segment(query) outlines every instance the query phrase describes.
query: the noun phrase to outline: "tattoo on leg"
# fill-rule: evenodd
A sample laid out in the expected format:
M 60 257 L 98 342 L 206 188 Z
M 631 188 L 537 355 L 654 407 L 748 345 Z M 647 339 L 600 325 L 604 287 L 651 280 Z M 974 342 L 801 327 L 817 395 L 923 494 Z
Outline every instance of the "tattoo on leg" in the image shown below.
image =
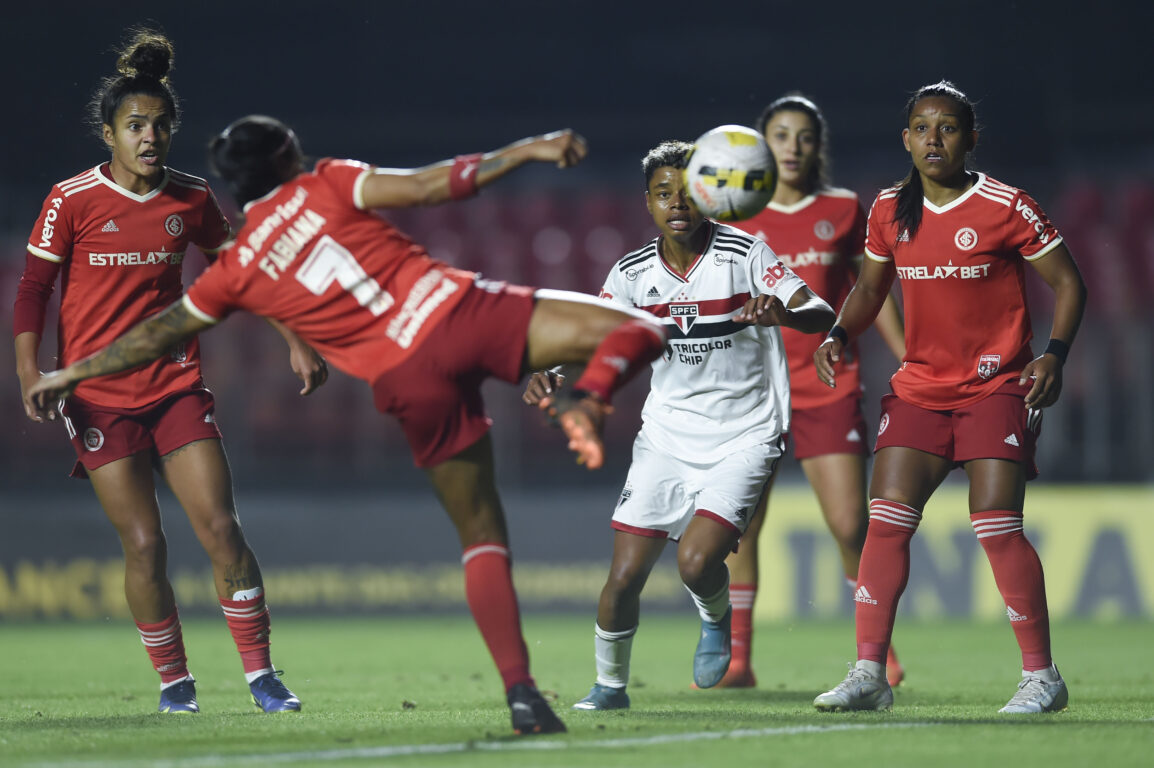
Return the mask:
M 263 586 L 259 570 L 254 562 L 244 562 L 238 565 L 226 566 L 223 574 L 227 586 L 231 592 L 239 591 Z

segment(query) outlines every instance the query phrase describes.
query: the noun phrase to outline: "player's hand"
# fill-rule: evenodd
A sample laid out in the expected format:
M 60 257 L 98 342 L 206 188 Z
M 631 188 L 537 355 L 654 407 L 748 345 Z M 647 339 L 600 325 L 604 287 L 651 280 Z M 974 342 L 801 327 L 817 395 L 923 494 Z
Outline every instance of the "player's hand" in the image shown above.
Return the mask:
M 555 163 L 560 168 L 567 168 L 575 166 L 583 160 L 587 154 L 588 148 L 584 138 L 569 129 L 564 129 L 546 134 L 533 140 L 531 145 L 536 161 Z
M 551 401 L 552 397 L 565 381 L 565 375 L 551 370 L 532 373 L 522 397 L 523 402 L 529 405 L 536 405 L 540 407 L 543 401 Z
M 290 345 L 290 364 L 295 375 L 303 382 L 304 386 L 298 393 L 303 396 L 307 396 L 324 384 L 328 378 L 328 370 L 326 360 L 308 344 L 301 343 Z
M 1056 403 L 1060 395 L 1062 387 L 1062 376 L 1063 362 L 1052 354 L 1043 354 L 1030 362 L 1024 367 L 1019 380 L 1020 386 L 1025 386 L 1032 377 L 1034 383 L 1025 398 L 1025 407 L 1030 408 L 1043 408 L 1048 407 Z
M 44 374 L 28 388 L 24 395 L 23 399 L 26 415 L 35 422 L 52 421 L 57 418 L 56 406 L 59 401 L 69 396 L 74 390 L 78 382 L 71 380 L 67 368 L 62 370 Z
M 768 294 L 763 294 L 748 300 L 740 311 L 732 318 L 735 322 L 765 326 L 782 326 L 787 318 L 787 311 L 785 306 L 777 296 Z
M 843 343 L 838 338 L 826 338 L 814 353 L 814 361 L 818 376 L 821 381 L 831 388 L 836 388 L 835 373 L 834 365 L 840 360 L 843 350 Z

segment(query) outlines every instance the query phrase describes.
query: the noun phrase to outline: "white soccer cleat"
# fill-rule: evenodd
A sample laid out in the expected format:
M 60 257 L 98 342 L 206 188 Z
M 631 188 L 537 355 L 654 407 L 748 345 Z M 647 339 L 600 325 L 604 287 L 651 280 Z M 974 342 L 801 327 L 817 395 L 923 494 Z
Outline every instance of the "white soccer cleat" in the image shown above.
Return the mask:
M 1056 667 L 1052 665 L 1049 669 L 1032 672 L 1023 671 L 1023 680 L 1019 683 L 1018 690 L 1006 705 L 1000 709 L 998 713 L 1024 714 L 1054 712 L 1066 709 L 1068 702 L 1068 690 Z
M 851 668 L 845 679 L 833 689 L 817 696 L 814 701 L 815 708 L 824 712 L 863 710 L 881 711 L 891 709 L 893 702 L 893 692 L 883 673 L 879 678 L 865 669 L 856 666 Z

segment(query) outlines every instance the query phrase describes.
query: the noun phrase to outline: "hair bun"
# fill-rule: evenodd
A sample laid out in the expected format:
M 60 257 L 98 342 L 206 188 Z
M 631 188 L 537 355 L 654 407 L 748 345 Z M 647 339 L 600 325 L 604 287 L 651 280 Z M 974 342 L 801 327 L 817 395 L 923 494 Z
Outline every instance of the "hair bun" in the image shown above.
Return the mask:
M 144 30 L 138 31 L 120 55 L 117 62 L 117 71 L 127 77 L 142 77 L 164 82 L 172 66 L 174 51 L 172 44 L 167 38 L 156 32 Z

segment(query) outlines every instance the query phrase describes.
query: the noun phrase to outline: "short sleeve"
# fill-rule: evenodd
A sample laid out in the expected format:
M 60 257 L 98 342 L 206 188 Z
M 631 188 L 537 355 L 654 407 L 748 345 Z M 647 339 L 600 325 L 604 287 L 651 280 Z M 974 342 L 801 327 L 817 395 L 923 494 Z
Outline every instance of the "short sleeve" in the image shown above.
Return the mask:
M 192 239 L 193 243 L 206 253 L 216 253 L 229 239 L 232 232 L 230 224 L 211 189 L 206 189 L 206 195 L 201 209 L 200 226 Z
M 623 306 L 632 307 L 634 306 L 628 295 L 628 291 L 621 277 L 621 270 L 615 265 L 608 274 L 599 295 L 601 298 Z
M 223 320 L 233 311 L 238 308 L 231 287 L 235 281 L 230 280 L 228 273 L 229 251 L 225 251 L 220 257 L 206 268 L 189 288 L 182 301 L 186 309 L 204 322 L 215 324 Z
M 796 291 L 807 284 L 782 262 L 764 241 L 758 239 L 753 243 L 748 261 L 752 296 L 769 294 L 777 296 L 783 303 L 787 303 Z
M 1017 251 L 1027 260 L 1034 260 L 1046 254 L 1062 240 L 1056 229 L 1038 204 L 1026 192 L 1019 191 L 1011 208 L 1012 214 L 1008 245 Z
M 325 158 L 317 163 L 315 170 L 316 175 L 332 188 L 339 199 L 348 201 L 359 210 L 365 210 L 362 191 L 364 181 L 374 168 L 360 161 Z
M 886 239 L 887 223 L 882 221 L 881 211 L 882 207 L 880 195 L 871 206 L 865 231 L 864 250 L 867 256 L 876 261 L 885 262 L 892 261 L 893 257 L 892 246 Z
M 54 187 L 45 200 L 29 237 L 28 250 L 39 257 L 58 264 L 64 261 L 71 252 L 74 235 L 71 211 L 66 197 L 58 187 Z

